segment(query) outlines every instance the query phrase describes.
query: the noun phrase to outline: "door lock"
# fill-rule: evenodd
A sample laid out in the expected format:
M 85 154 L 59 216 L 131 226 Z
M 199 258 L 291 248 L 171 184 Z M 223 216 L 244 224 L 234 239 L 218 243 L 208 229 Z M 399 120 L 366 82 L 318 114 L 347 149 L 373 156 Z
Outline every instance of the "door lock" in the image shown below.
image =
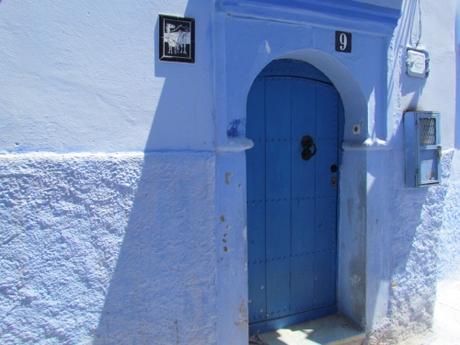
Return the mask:
M 311 136 L 307 135 L 302 138 L 301 143 L 302 151 L 301 155 L 303 160 L 308 160 L 310 159 L 316 154 L 317 150 L 316 143 L 315 145 L 314 140 Z

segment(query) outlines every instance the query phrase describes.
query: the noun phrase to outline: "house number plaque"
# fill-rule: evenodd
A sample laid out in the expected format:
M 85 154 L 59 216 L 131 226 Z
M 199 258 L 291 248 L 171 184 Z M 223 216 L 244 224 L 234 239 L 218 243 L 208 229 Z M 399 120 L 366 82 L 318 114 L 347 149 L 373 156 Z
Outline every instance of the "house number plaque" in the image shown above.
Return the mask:
M 335 36 L 335 49 L 337 52 L 350 53 L 352 52 L 352 33 L 340 31 L 336 31 Z

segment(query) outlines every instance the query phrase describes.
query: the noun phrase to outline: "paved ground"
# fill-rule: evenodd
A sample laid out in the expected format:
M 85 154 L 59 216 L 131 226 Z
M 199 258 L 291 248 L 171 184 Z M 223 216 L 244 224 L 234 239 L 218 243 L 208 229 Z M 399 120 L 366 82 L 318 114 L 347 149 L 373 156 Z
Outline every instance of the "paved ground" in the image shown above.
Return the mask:
M 430 334 L 422 338 L 414 339 L 406 344 L 400 344 L 403 345 L 460 345 L 460 281 L 445 281 L 438 283 L 437 292 L 437 302 L 435 306 L 433 330 Z
M 261 335 L 257 338 L 252 339 L 251 345 L 320 345 L 324 344 L 337 345 L 351 345 L 360 344 L 364 336 L 360 330 L 346 319 L 338 315 L 334 315 L 293 326 L 288 329 L 282 329 Z

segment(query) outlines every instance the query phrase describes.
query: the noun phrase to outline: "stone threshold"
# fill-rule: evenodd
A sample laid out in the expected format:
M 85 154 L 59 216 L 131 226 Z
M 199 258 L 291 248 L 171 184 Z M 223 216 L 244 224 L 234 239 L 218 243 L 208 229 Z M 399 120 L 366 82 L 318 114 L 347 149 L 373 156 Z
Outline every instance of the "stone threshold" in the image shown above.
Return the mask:
M 302 323 L 285 328 L 251 337 L 249 344 L 252 345 L 363 345 L 366 334 L 352 322 L 340 314 L 334 315 Z

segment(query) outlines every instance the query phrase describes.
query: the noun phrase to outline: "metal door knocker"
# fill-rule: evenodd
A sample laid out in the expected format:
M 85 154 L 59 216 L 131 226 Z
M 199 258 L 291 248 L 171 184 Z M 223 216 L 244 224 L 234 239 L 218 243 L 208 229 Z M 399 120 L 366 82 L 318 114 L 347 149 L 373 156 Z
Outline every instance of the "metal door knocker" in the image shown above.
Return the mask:
M 312 137 L 308 135 L 307 135 L 302 138 L 301 144 L 302 148 L 302 153 L 301 153 L 303 161 L 304 160 L 308 160 L 310 159 L 316 154 L 317 148 Z

